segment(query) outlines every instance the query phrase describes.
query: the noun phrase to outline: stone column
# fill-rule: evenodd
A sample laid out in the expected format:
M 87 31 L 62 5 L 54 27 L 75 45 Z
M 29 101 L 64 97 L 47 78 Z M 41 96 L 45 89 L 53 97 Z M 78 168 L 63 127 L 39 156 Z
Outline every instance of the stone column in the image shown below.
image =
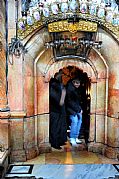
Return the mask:
M 96 123 L 95 125 L 96 113 L 96 98 L 97 94 L 96 89 L 97 84 L 96 81 L 92 81 L 91 84 L 91 91 L 90 92 L 91 98 L 90 113 L 90 133 L 89 140 L 90 142 L 94 142 L 95 140 L 95 134 L 96 136 L 95 131 L 95 127 Z
M 105 79 L 98 79 L 97 84 L 97 103 L 96 118 L 96 142 L 99 143 L 105 144 L 105 112 L 106 108 L 105 110 L 106 93 L 105 88 L 106 90 L 105 83 Z
M 109 102 L 108 103 L 108 108 L 107 125 L 107 146 L 105 152 L 106 156 L 110 158 L 118 158 L 119 160 L 119 76 L 118 71 L 119 67 L 119 63 L 112 63 L 109 78 L 109 83 L 108 98 Z
M 10 125 L 10 140 L 11 144 L 10 142 L 11 148 L 11 154 L 10 158 L 11 162 L 21 162 L 26 161 L 26 154 L 24 148 L 24 122 L 23 118 L 26 114 L 22 112 L 11 112 Z
M 9 56 L 9 58 L 10 62 L 12 57 L 12 64 L 9 63 L 9 67 L 8 78 L 9 82 L 8 87 L 8 98 L 9 104 L 11 111 L 24 111 L 24 107 L 23 94 L 23 87 L 24 89 L 23 80 L 24 77 L 23 72 L 23 59 L 22 54 L 20 57 L 16 57 L 13 55 L 14 56 Z
M 6 61 L 5 52 L 3 48 L 0 52 L 0 111 L 3 112 L 8 111 L 7 95 L 6 92 L 7 94 L 6 88 L 7 90 L 6 79 Z
M 0 159 L 1 157 L 0 165 L 4 166 L 5 170 L 4 168 L 4 172 L 7 167 L 8 167 L 8 159 L 9 143 L 9 124 L 8 119 L 10 116 L 8 105 L 7 96 L 7 86 L 6 65 L 6 48 L 5 31 L 5 20 L 4 22 L 5 16 L 5 4 L 3 0 L 1 0 L 0 3 L 0 148 L 2 152 L 0 153 L 3 153 L 3 158 L 1 155 Z M 5 159 L 4 157 L 5 155 Z
M 1 119 L 0 120 L 0 144 L 1 150 L 4 150 L 2 151 L 7 150 L 9 149 L 9 141 L 10 143 L 9 138 L 9 122 L 7 118 L 9 117 L 9 114 L 5 112 L 2 117 L 1 115 L 0 118 L 3 118 Z M 6 116 L 6 120 L 5 118 Z
M 9 56 L 9 61 L 13 60 L 12 61 L 12 63 L 9 63 L 9 68 L 8 77 L 9 81 L 8 88 L 8 98 L 10 109 L 10 115 L 11 113 L 10 122 L 10 131 L 11 149 L 11 161 L 26 161 L 26 156 L 24 148 L 24 116 L 26 116 L 26 114 L 24 110 L 24 75 L 23 68 L 24 70 L 23 63 L 23 56 L 17 57 L 13 55 L 14 56 Z
M 4 1 L 1 0 L 0 3 L 0 112 L 4 111 L 3 112 L 10 110 L 9 109 L 7 103 L 7 87 L 6 72 L 7 68 L 6 70 L 6 45 L 5 34 L 4 36 L 5 32 L 5 20 L 4 22 L 5 16 L 5 5 Z
M 105 144 L 105 100 L 105 93 L 106 95 L 105 88 L 105 79 L 98 79 L 96 83 L 91 83 L 91 107 L 90 124 L 90 139 L 89 137 L 90 142 L 89 147 L 89 151 L 97 152 L 99 153 L 103 153 L 103 149 Z

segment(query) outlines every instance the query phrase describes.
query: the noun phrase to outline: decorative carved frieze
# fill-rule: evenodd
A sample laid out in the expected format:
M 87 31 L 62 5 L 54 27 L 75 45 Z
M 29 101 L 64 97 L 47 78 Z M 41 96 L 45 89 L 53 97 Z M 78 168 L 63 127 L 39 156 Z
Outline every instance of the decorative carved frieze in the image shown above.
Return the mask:
M 65 21 L 61 21 L 55 22 L 48 24 L 48 31 L 51 32 L 56 32 L 67 31 L 71 31 L 69 32 L 74 33 L 78 31 L 82 31 L 95 32 L 97 31 L 97 23 L 95 23 L 93 22 L 80 20 L 79 22 L 73 23 L 69 23 L 66 19 Z
M 106 30 L 112 35 L 119 41 L 119 27 L 117 26 L 112 25 L 111 23 L 107 22 L 103 19 L 99 18 L 98 17 L 87 14 L 76 13 L 77 16 L 80 20 L 81 18 L 78 28 L 80 31 L 82 28 L 81 22 L 82 23 L 83 21 L 83 30 L 84 28 L 85 27 L 85 31 L 86 30 L 88 31 L 90 29 L 94 31 L 96 28 L 96 26 L 100 26 Z M 67 29 L 67 22 L 63 20 L 66 19 L 67 19 L 67 20 L 72 17 L 73 17 L 73 14 L 70 14 L 66 13 L 64 18 L 62 15 L 62 14 L 57 15 L 59 16 L 54 16 L 54 15 L 46 19 L 43 19 L 39 21 L 34 22 L 34 24 L 32 25 L 26 25 L 25 29 L 23 30 L 19 29 L 18 32 L 18 36 L 22 39 L 26 38 L 28 35 L 33 34 L 35 33 L 43 27 L 47 27 L 47 25 L 54 22 L 54 23 L 60 20 L 60 22 L 64 21 L 63 26 L 62 28 L 61 26 L 61 22 L 59 25 L 61 30 L 63 28 L 64 30 Z M 91 25 L 93 23 L 98 25 L 89 26 L 89 29 L 87 27 L 87 24 L 89 24 L 90 21 Z M 85 24 L 86 26 L 86 27 L 85 26 Z

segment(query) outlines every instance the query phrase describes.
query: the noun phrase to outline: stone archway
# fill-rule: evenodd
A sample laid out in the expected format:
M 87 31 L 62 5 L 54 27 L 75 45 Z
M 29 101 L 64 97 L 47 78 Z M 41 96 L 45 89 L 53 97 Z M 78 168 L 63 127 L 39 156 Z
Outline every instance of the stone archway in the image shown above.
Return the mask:
M 67 59 L 55 62 L 52 58 L 52 63 L 48 66 L 45 69 L 43 74 L 38 72 L 37 78 L 37 82 L 38 87 L 35 93 L 38 94 L 37 97 L 38 104 L 37 108 L 38 114 L 45 114 L 43 115 L 38 117 L 37 120 L 37 128 L 39 132 L 37 133 L 38 145 L 40 150 L 40 146 L 44 145 L 44 143 L 49 141 L 49 128 L 48 130 L 49 122 L 49 96 L 49 82 L 50 78 L 54 76 L 54 74 L 60 70 L 61 69 L 70 65 L 70 66 L 74 66 L 80 69 L 84 72 L 86 72 L 88 77 L 90 77 L 91 81 L 91 87 L 90 91 L 91 97 L 91 104 L 90 119 L 91 117 L 90 124 L 90 134 L 89 139 L 90 143 L 89 147 L 91 151 L 92 143 L 99 143 L 104 146 L 106 138 L 105 115 L 107 109 L 106 107 L 105 109 L 107 100 L 106 99 L 106 88 L 107 72 L 107 68 L 103 61 L 101 57 L 97 54 L 96 59 L 97 62 L 93 61 L 95 59 L 92 55 L 90 58 L 87 62 L 88 63 L 75 59 Z M 39 60 L 37 65 L 38 71 L 42 71 L 40 59 Z M 100 59 L 100 67 L 96 65 L 99 63 L 98 59 L 99 61 Z M 42 106 L 40 102 L 40 101 L 42 101 Z M 42 56 L 39 58 L 43 58 Z M 44 119 L 45 117 L 45 121 L 44 123 Z M 92 54 L 94 53 L 93 51 Z M 41 90 L 42 87 L 42 92 Z
M 24 137 L 24 141 L 20 141 L 21 149 L 24 145 L 24 150 L 26 151 L 27 159 L 32 158 L 36 156 L 36 154 L 33 154 L 33 149 L 38 145 L 39 150 L 44 152 L 50 150 L 45 148 L 48 143 L 49 139 L 48 132 L 49 134 L 49 114 L 48 105 L 49 107 L 48 95 L 49 87 L 48 82 L 50 78 L 53 74 L 64 66 L 66 66 L 70 64 L 76 66 L 87 72 L 90 77 L 91 75 L 91 90 L 90 92 L 92 96 L 91 105 L 91 110 L 90 117 L 91 115 L 90 132 L 90 142 L 89 149 L 90 151 L 103 152 L 104 146 L 106 147 L 108 143 L 111 147 L 111 156 L 109 150 L 107 150 L 108 154 L 108 157 L 112 157 L 117 158 L 118 148 L 118 133 L 116 128 L 113 128 L 113 126 L 118 125 L 118 117 L 116 117 L 118 110 L 118 104 L 117 100 L 118 94 L 118 80 L 117 76 L 118 70 L 118 55 L 116 55 L 113 61 L 113 55 L 118 53 L 118 47 L 115 41 L 108 34 L 103 31 L 102 33 L 102 41 L 106 36 L 106 40 L 104 40 L 103 47 L 101 53 L 92 48 L 92 50 L 89 57 L 90 65 L 87 62 L 85 65 L 79 61 L 75 59 L 68 59 L 61 62 L 55 62 L 52 53 L 52 49 L 44 49 L 44 43 L 48 32 L 44 31 L 42 36 L 42 29 L 28 44 L 29 50 L 26 56 L 24 61 L 20 65 L 23 77 L 23 82 L 21 88 L 21 93 L 22 98 L 20 98 L 20 95 L 16 97 L 21 99 L 20 101 L 23 105 L 23 109 L 26 113 L 25 120 L 21 122 L 23 124 L 20 129 L 18 128 L 20 125 L 13 127 L 13 130 L 20 131 Z M 16 140 L 18 141 L 12 132 L 13 136 L 11 138 L 14 149 L 16 151 L 16 145 L 15 147 Z M 12 65 L 18 65 L 19 59 L 16 59 L 16 64 Z M 13 74 L 9 81 L 14 80 Z M 29 134 L 32 129 L 32 138 Z M 85 66 L 90 66 L 91 70 L 88 68 Z M 13 109 L 17 109 L 14 104 Z M 114 99 L 114 103 L 110 102 Z M 110 135 L 111 133 L 112 130 L 113 136 Z M 16 124 L 18 122 L 15 118 Z M 112 156 L 112 149 L 114 154 Z M 34 42 L 38 39 L 37 43 Z M 12 71 L 13 67 L 9 70 Z M 44 102 L 41 104 L 42 100 Z M 111 43 L 107 42 L 111 41 Z M 12 101 L 12 97 L 10 100 Z M 22 133 L 21 129 L 23 129 Z

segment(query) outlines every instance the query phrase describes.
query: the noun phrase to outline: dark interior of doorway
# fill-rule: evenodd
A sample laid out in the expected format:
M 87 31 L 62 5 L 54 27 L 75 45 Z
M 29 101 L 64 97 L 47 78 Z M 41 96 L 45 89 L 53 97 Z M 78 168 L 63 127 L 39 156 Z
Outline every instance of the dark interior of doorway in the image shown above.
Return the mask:
M 65 68 L 61 69 L 63 73 L 62 74 L 62 81 L 64 85 L 68 85 L 66 84 L 71 80 L 76 77 L 80 78 L 81 82 L 81 85 L 79 90 L 80 90 L 82 98 L 82 103 L 81 101 L 82 105 L 83 113 L 83 118 L 82 123 L 81 130 L 79 138 L 82 139 L 84 139 L 86 144 L 88 143 L 89 135 L 90 118 L 90 99 L 91 101 L 90 94 L 90 87 L 91 83 L 90 79 L 87 75 L 87 73 L 83 72 L 84 71 L 74 66 L 69 66 L 67 67 L 63 67 Z M 70 127 L 70 123 L 68 115 L 67 118 L 67 129 L 68 133 L 67 133 L 69 137 Z

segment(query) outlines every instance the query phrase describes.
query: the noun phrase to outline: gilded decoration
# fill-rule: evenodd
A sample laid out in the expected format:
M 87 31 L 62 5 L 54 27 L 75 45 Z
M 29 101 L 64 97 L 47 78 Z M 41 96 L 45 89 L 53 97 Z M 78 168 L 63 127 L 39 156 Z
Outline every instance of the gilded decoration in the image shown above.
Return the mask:
M 68 23 L 68 28 L 69 32 L 74 33 L 76 33 L 78 29 L 78 24 L 76 23 L 70 23 L 69 25 Z
M 52 16 L 52 19 L 48 18 L 47 21 L 44 19 L 41 20 L 36 22 L 32 25 L 27 25 L 25 29 L 23 30 L 19 29 L 18 32 L 18 37 L 19 35 L 20 39 L 24 39 L 25 38 L 29 35 L 36 32 L 36 31 L 41 29 L 43 27 L 47 25 L 45 24 L 49 24 L 59 20 L 63 20 L 59 22 L 64 22 L 63 25 L 65 26 L 61 27 L 62 23 L 59 24 L 60 28 L 67 29 L 67 22 L 69 21 L 64 21 L 62 16 L 58 15 L 60 16 Z M 94 22 L 99 26 L 101 25 L 102 28 L 105 28 L 105 31 L 107 28 L 108 32 L 110 32 L 119 42 L 119 28 L 118 26 L 114 26 L 110 23 L 105 21 L 104 19 L 100 19 L 97 17 L 92 16 L 88 14 L 83 14 L 82 16 L 81 12 L 79 15 L 77 12 L 78 17 L 84 20 L 81 20 L 81 22 L 83 21 L 87 22 L 88 20 L 88 23 L 92 21 Z M 69 14 L 65 14 L 67 19 L 68 19 Z M 78 26 L 79 30 L 81 30 L 80 27 L 79 28 Z M 96 28 L 95 26 L 94 28 Z
M 69 31 L 73 33 L 77 31 L 87 31 L 96 32 L 97 30 L 97 25 L 102 28 L 104 29 L 118 40 L 119 40 L 119 11 L 117 2 L 115 2 L 115 0 L 102 1 L 98 0 L 83 0 L 85 1 L 79 0 L 44 0 L 31 0 L 30 2 L 23 0 L 22 3 L 22 18 L 20 18 L 18 23 L 19 31 L 19 37 L 22 39 L 26 37 L 32 33 L 33 34 L 35 33 L 43 27 L 51 26 L 50 23 L 55 23 L 53 24 L 53 28 L 54 32 Z M 68 24 L 68 20 L 72 20 L 73 24 Z M 59 23 L 58 25 L 57 27 L 57 23 Z M 96 25 L 92 24 L 95 23 Z
M 82 20 L 76 23 L 68 23 L 68 21 L 61 21 L 55 22 L 48 24 L 48 31 L 51 32 L 56 32 L 67 31 L 71 31 L 69 32 L 74 33 L 78 31 L 82 31 L 95 32 L 97 31 L 97 23 L 86 21 L 82 21 Z

